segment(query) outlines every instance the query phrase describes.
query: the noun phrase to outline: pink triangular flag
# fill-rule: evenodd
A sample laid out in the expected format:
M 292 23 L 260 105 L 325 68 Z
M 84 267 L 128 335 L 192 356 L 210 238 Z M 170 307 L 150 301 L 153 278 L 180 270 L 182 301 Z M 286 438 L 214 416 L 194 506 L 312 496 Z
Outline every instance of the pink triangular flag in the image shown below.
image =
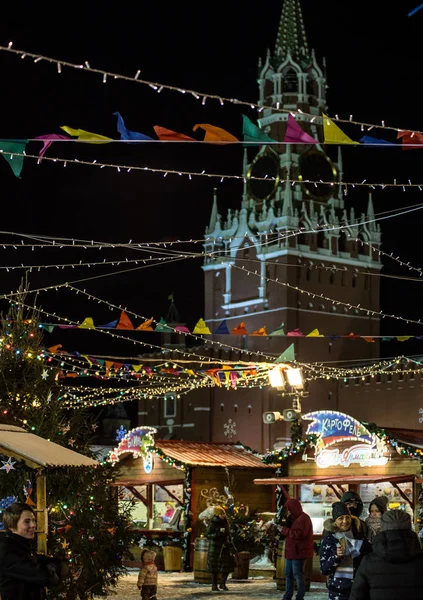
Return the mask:
M 284 143 L 299 143 L 314 144 L 318 144 L 318 141 L 316 140 L 302 129 L 293 116 L 290 113 L 288 117 L 287 127 L 284 139 Z
M 45 135 L 37 136 L 35 139 L 39 140 L 43 142 L 43 146 L 40 151 L 39 153 L 40 161 L 41 163 L 42 158 L 47 150 L 51 145 L 54 141 L 60 140 L 71 139 L 69 136 L 65 136 L 60 134 L 47 134 Z

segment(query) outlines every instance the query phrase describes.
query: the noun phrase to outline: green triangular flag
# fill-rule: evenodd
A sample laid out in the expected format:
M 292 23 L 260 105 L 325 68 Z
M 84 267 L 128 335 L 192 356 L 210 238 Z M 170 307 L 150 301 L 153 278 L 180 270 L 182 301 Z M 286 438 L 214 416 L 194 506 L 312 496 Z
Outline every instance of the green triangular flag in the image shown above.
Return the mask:
M 276 363 L 289 362 L 294 362 L 295 360 L 295 354 L 294 343 L 293 343 L 277 358 Z
M 52 333 L 55 327 L 54 325 L 42 324 L 41 323 L 41 327 L 46 331 L 49 333 Z
M 272 336 L 285 336 L 284 327 L 284 322 L 282 322 L 280 326 L 270 333 L 267 335 Z
M 23 165 L 25 148 L 27 143 L 27 140 L 12 141 L 0 140 L 0 152 L 9 164 L 13 172 L 16 177 L 20 178 L 21 173 Z
M 164 318 L 162 316 L 159 322 L 156 326 L 154 330 L 154 331 L 159 332 L 172 332 L 175 330 L 174 329 L 167 325 L 167 324 Z
M 244 139 L 244 141 L 255 142 L 259 141 L 262 142 L 273 142 L 277 141 L 267 135 L 246 116 L 242 114 L 243 122 L 243 127 L 242 131 Z

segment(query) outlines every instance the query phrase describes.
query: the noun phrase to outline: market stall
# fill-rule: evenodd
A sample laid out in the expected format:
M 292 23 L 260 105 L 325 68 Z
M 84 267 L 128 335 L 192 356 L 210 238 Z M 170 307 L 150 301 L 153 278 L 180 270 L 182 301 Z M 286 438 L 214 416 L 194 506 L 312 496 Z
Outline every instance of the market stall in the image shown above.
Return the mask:
M 423 434 L 419 443 L 414 439 L 414 445 L 401 441 L 393 434 L 373 425 L 361 423 L 352 417 L 340 412 L 322 410 L 303 415 L 302 419 L 305 432 L 291 447 L 266 457 L 267 462 L 279 464 L 283 475 L 279 477 L 254 480 L 255 485 L 273 486 L 279 495 L 278 507 L 282 506 L 284 497 L 295 497 L 301 501 L 305 512 L 309 514 L 313 523 L 316 545 L 319 544 L 325 520 L 330 517 L 332 503 L 339 500 L 345 491 L 355 491 L 361 496 L 364 506 L 362 517 L 367 518 L 369 502 L 377 496 L 387 496 L 389 508 L 402 508 L 411 514 L 416 529 L 420 520 L 417 507 L 420 491 L 421 462 L 423 457 Z M 312 580 L 321 580 L 317 555 L 313 565 Z
M 36 488 L 35 492 L 36 498 L 36 504 L 34 508 L 37 518 L 37 547 L 39 553 L 46 553 L 47 549 L 48 518 L 47 507 L 47 490 L 48 470 L 63 467 L 92 467 L 98 465 L 97 461 L 31 433 L 17 426 L 0 424 L 0 454 L 8 456 L 8 460 L 0 469 L 7 471 L 7 464 L 12 468 L 12 459 L 22 461 L 31 469 L 35 471 Z
M 152 543 L 159 547 L 179 546 L 183 554 L 183 568 L 188 571 L 193 565 L 193 550 L 195 539 L 206 532 L 205 525 L 198 515 L 211 505 L 227 501 L 225 490 L 229 485 L 234 493 L 242 495 L 242 501 L 261 513 L 274 509 L 274 495 L 271 488 L 259 488 L 252 483 L 254 479 L 276 468 L 272 465 L 266 465 L 259 454 L 239 444 L 216 444 L 175 440 L 154 440 L 154 428 L 138 427 L 126 434 L 118 446 L 110 455 L 110 461 L 120 464 L 120 476 L 117 482 L 121 499 L 131 498 L 134 503 L 133 523 L 141 533 L 145 544 Z M 166 520 L 166 512 L 174 510 L 170 515 Z M 159 568 L 161 558 L 158 553 Z

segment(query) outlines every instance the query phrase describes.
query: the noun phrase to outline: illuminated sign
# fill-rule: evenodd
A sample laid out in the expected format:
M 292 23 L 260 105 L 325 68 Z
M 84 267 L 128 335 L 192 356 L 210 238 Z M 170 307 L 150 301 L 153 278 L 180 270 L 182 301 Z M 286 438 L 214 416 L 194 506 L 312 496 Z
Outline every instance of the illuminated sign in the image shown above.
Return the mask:
M 152 454 L 148 449 L 155 444 L 153 435 L 158 431 L 151 427 L 142 426 L 144 427 L 138 427 L 128 432 L 122 439 L 117 448 L 111 451 L 109 455 L 108 460 L 113 463 L 118 462 L 123 454 L 131 453 L 136 458 L 143 457 L 144 461 L 144 467 L 146 472 L 151 472 L 153 464 L 152 457 L 151 455 L 151 460 L 147 457 Z M 146 470 L 146 463 L 150 464 L 150 471 Z
M 323 468 L 338 466 L 348 467 L 352 464 L 357 464 L 361 467 L 374 466 L 382 466 L 387 464 L 388 460 L 388 456 L 383 456 L 378 449 L 366 444 L 358 444 L 345 449 L 341 452 L 337 449 L 330 449 L 326 448 L 320 451 L 316 456 L 316 463 L 318 467 Z
M 307 428 L 306 434 L 313 434 L 317 436 L 315 461 L 319 468 L 325 468 L 339 466 L 348 467 L 353 464 L 357 464 L 361 467 L 381 466 L 386 465 L 389 459 L 385 442 L 375 435 L 370 433 L 366 427 L 351 416 L 335 411 L 322 410 L 309 413 L 302 416 L 303 420 L 311 421 Z M 336 443 L 351 441 L 360 442 L 343 449 L 332 448 Z

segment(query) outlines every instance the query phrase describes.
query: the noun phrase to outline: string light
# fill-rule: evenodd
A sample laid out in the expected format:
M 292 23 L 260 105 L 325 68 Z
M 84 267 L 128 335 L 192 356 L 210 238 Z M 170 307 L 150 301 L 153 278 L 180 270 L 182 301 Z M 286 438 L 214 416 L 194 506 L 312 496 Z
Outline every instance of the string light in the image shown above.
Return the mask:
M 132 77 L 99 69 L 92 68 L 88 66 L 69 62 L 17 49 L 10 46 L 0 46 L 0 51 L 12 53 L 22 58 L 27 57 L 32 58 L 34 62 L 45 61 L 50 63 L 101 75 L 105 83 L 108 77 L 118 80 L 130 81 L 148 86 L 157 92 L 164 90 L 191 95 L 195 97 L 202 98 L 202 105 L 205 105 L 207 99 L 217 100 L 223 107 L 225 102 L 255 109 L 259 111 L 263 110 L 263 106 L 259 104 L 209 93 L 205 94 L 201 92 L 187 88 L 178 87 L 142 79 L 139 78 L 139 71 Z M 391 131 L 398 133 L 409 130 L 405 128 L 399 128 L 386 125 L 383 119 L 380 125 L 365 122 L 355 121 L 351 113 L 348 119 L 339 118 L 337 114 L 330 119 L 339 123 L 347 123 L 360 126 L 361 130 L 381 129 Z M 314 122 L 316 119 L 323 122 L 324 117 L 317 117 L 311 113 L 307 113 L 301 110 L 285 109 L 281 107 L 278 101 L 275 107 L 269 107 L 274 112 L 297 115 L 298 113 L 303 118 L 305 117 Z M 414 134 L 423 134 L 421 131 L 414 130 Z

